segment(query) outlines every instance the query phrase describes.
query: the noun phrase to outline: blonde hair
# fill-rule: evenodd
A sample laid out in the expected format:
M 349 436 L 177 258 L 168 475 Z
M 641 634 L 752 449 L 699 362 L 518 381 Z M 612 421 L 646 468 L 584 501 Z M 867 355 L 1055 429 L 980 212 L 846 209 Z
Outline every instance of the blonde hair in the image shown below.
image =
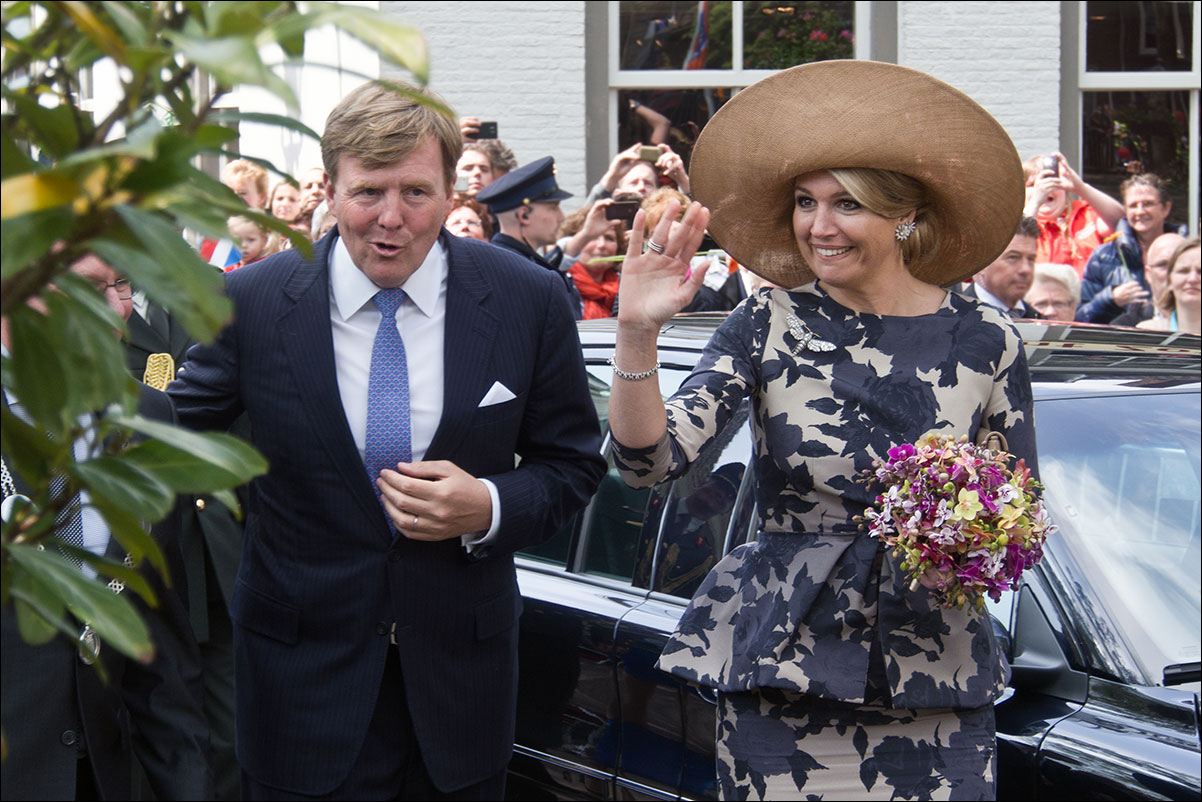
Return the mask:
M 265 168 L 246 159 L 237 159 L 227 163 L 221 170 L 221 181 L 228 185 L 234 182 L 238 177 L 253 183 L 259 194 L 266 199 L 268 195 L 268 174 Z
M 908 265 L 920 260 L 934 251 L 938 244 L 938 235 L 926 189 L 920 181 L 898 172 L 872 168 L 831 168 L 829 172 L 857 203 L 878 216 L 899 221 L 913 211 L 916 229 L 906 240 L 899 242 L 903 263 Z
M 278 233 L 267 228 L 255 219 L 247 216 L 236 215 L 227 218 L 227 228 L 231 237 L 236 240 L 238 236 L 234 234 L 234 229 L 239 226 L 246 225 L 253 226 L 265 235 L 266 241 L 263 248 L 256 259 L 266 257 L 282 250 L 282 239 Z
M 437 142 L 442 156 L 447 189 L 452 186 L 463 145 L 458 124 L 450 117 L 416 98 L 442 103 L 435 95 L 413 87 L 400 85 L 405 94 L 389 85 L 370 81 L 360 86 L 345 97 L 328 116 L 321 142 L 322 159 L 330 182 L 336 182 L 340 157 L 347 155 L 359 159 L 367 169 L 378 169 L 392 165 L 405 158 L 429 136 Z

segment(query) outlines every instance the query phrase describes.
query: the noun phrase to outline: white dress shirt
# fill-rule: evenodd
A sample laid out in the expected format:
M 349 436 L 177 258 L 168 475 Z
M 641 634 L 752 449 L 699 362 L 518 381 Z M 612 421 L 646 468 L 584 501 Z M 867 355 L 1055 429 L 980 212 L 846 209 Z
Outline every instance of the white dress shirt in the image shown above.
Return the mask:
M 444 351 L 448 265 L 445 251 L 440 242 L 436 242 L 421 265 L 401 286 L 406 295 L 396 314 L 398 329 L 405 346 L 410 391 L 411 443 L 412 461 L 423 460 L 441 419 L 444 389 Z M 355 265 L 343 240 L 339 237 L 331 251 L 329 269 L 330 314 L 337 380 L 345 415 L 361 459 L 364 455 L 367 418 L 368 385 L 373 345 L 382 316 L 372 299 L 380 289 Z M 484 535 L 464 535 L 462 541 L 470 551 L 494 537 L 500 522 L 499 492 L 491 481 L 480 479 L 488 489 L 492 505 L 492 525 Z

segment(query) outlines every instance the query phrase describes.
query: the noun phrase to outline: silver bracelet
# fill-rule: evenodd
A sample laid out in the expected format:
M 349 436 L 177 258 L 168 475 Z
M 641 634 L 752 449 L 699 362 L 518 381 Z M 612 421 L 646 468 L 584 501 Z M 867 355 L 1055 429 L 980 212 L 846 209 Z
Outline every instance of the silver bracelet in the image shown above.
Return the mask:
M 614 373 L 617 377 L 627 381 L 637 381 L 646 379 L 655 375 L 659 370 L 661 366 L 658 360 L 653 367 L 647 370 L 639 372 L 630 372 L 622 370 L 617 366 L 613 357 L 609 357 L 607 361 L 609 365 L 613 368 Z

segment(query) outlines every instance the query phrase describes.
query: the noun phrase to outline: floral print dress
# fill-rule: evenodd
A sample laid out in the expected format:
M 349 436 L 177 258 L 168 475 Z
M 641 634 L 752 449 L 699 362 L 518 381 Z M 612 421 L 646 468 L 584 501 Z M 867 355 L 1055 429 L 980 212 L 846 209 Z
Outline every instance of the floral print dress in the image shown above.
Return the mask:
M 657 665 L 665 671 L 730 694 L 771 691 L 870 710 L 986 709 L 1006 685 L 1006 670 L 986 614 L 937 608 L 926 588 L 912 591 L 893 558 L 853 520 L 871 504 L 874 493 L 856 477 L 896 444 L 914 441 L 929 430 L 974 437 L 982 426 L 1003 433 L 1011 450 L 1037 472 L 1029 375 L 1021 340 L 1009 320 L 993 308 L 950 292 L 936 313 L 913 317 L 860 315 L 838 304 L 815 282 L 793 290 L 762 290 L 742 304 L 715 333 L 695 370 L 668 402 L 668 430 L 658 445 L 639 450 L 614 443 L 618 466 L 629 485 L 646 486 L 676 476 L 720 432 L 745 396 L 752 396 L 756 500 L 761 521 L 759 539 L 735 549 L 712 570 L 691 601 Z M 832 350 L 810 350 L 805 343 L 811 337 L 834 345 Z

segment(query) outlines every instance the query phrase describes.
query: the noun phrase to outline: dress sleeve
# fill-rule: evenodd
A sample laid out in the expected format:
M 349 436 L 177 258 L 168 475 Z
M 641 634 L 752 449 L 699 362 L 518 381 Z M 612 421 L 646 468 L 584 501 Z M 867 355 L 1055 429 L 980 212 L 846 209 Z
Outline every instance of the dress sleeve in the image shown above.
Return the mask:
M 1038 469 L 1034 422 L 1033 399 L 1029 370 L 1021 338 L 1013 327 L 1007 325 L 1004 352 L 995 375 L 992 389 L 983 418 L 983 425 L 1002 434 L 1006 439 L 1009 452 L 1024 460 L 1033 477 L 1038 478 Z
M 646 487 L 684 474 L 691 462 L 706 445 L 719 435 L 738 409 L 741 402 L 759 382 L 759 355 L 767 331 L 769 310 L 766 294 L 750 298 L 734 310 L 714 334 L 706 346 L 696 367 L 666 403 L 667 428 L 659 443 L 643 448 L 631 448 L 613 440 L 615 463 L 624 481 L 632 487 Z

